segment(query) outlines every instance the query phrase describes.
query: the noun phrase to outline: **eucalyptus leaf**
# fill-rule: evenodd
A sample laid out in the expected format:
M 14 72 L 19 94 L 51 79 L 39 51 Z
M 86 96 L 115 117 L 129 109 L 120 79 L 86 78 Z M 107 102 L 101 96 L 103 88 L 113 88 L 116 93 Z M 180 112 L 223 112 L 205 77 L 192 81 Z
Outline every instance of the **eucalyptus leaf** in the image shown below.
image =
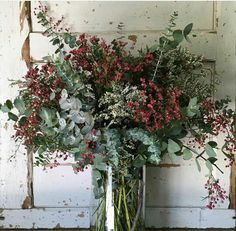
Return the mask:
M 59 122 L 60 130 L 62 130 L 66 127 L 67 123 L 66 125 L 66 120 L 64 118 L 60 118 L 58 122 Z
M 188 24 L 185 28 L 184 27 L 183 34 L 185 38 L 188 42 L 191 42 L 189 38 L 188 37 L 188 36 L 192 30 L 193 24 L 194 23 L 192 23 Z
M 53 92 L 51 92 L 50 96 L 50 100 L 56 99 L 55 98 L 56 94 L 55 94 L 54 90 Z
M 177 152 L 181 150 L 181 147 L 178 145 L 180 144 L 178 144 L 174 141 L 172 139 L 168 139 L 168 148 L 167 148 L 169 153 L 173 153 Z
M 23 100 L 23 99 L 20 98 L 16 98 L 14 101 L 14 105 L 21 115 L 24 114 L 26 109 L 25 104 Z
M 195 158 L 195 162 L 197 166 L 198 171 L 201 172 L 201 167 L 199 162 L 197 158 Z
M 183 159 L 186 160 L 190 160 L 192 157 L 193 156 L 192 152 L 188 149 L 184 149 L 183 154 Z
M 217 146 L 217 142 L 213 141 L 209 141 L 208 143 L 212 148 L 216 148 Z
M 177 30 L 173 31 L 173 36 L 174 40 L 178 42 L 179 43 L 183 41 L 184 36 L 183 35 L 182 30 Z
M 205 150 L 207 155 L 210 157 L 216 157 L 216 153 L 212 147 L 207 143 L 205 146 Z
M 18 120 L 18 116 L 11 112 L 8 112 L 8 117 L 11 121 L 12 120 L 16 122 Z
M 40 118 L 47 124 L 47 126 L 51 127 L 55 125 L 57 122 L 56 112 L 54 110 L 47 108 L 42 108 L 42 109 L 39 113 Z
M 8 99 L 5 104 L 10 110 L 13 109 L 13 102 L 12 104 L 11 100 Z
M 213 167 L 210 161 L 208 159 L 206 162 L 206 166 L 209 170 L 211 173 L 213 171 Z
M 154 45 L 149 48 L 148 49 L 149 52 L 152 53 L 156 51 L 159 45 L 157 44 Z
M 1 106 L 1 111 L 5 113 L 7 113 L 11 111 L 5 104 Z
M 209 157 L 208 160 L 209 161 L 213 164 L 217 161 L 217 158 L 213 157 Z

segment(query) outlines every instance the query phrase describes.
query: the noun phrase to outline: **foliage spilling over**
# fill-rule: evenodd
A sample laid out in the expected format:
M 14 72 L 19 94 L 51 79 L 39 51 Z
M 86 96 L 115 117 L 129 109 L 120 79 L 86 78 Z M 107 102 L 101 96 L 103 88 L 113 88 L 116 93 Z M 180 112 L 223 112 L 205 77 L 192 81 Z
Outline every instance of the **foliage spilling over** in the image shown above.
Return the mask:
M 183 40 L 187 40 L 192 28 L 192 24 L 187 25 L 183 30 L 175 30 L 175 23 L 176 13 L 172 16 L 166 34 L 159 38 L 159 43 L 139 52 L 136 56 L 126 50 L 126 43 L 115 39 L 109 44 L 99 37 L 82 34 L 76 36 L 62 29 L 58 29 L 61 22 L 53 23 L 52 19 L 48 16 L 46 7 L 41 6 L 37 16 L 40 23 L 47 28 L 46 34 L 52 37 L 51 42 L 57 47 L 54 55 L 45 57 L 46 64 L 32 67 L 19 83 L 20 88 L 18 97 L 12 101 L 8 99 L 1 107 L 1 111 L 8 113 L 9 118 L 15 122 L 15 139 L 20 140 L 28 147 L 36 152 L 36 165 L 46 165 L 51 162 L 57 163 L 60 157 L 74 156 L 76 162 L 73 166 L 75 172 L 83 171 L 87 165 L 92 165 L 95 197 L 99 198 L 104 195 L 104 187 L 105 173 L 108 165 L 113 166 L 114 184 L 117 205 L 116 212 L 119 216 L 116 221 L 120 226 L 120 230 L 129 230 L 135 225 L 129 216 L 134 217 L 137 208 L 128 205 L 127 192 L 136 188 L 131 185 L 140 178 L 140 170 L 146 163 L 159 164 L 162 158 L 167 154 L 173 160 L 179 155 L 185 160 L 195 159 L 199 169 L 199 159 L 204 160 L 209 171 L 209 179 L 206 187 L 213 197 L 215 193 L 221 200 L 225 199 L 224 192 L 212 176 L 213 167 L 217 167 L 217 149 L 222 149 L 221 155 L 225 155 L 232 164 L 236 152 L 235 129 L 236 116 L 232 110 L 228 108 L 229 98 L 218 101 L 212 101 L 214 85 L 208 76 L 201 57 L 192 54 L 180 45 Z M 216 137 L 223 132 L 225 136 L 225 142 L 221 148 L 216 142 L 210 141 L 210 137 Z M 213 208 L 218 201 L 211 198 L 208 207 Z M 53 153 L 60 152 L 55 157 Z

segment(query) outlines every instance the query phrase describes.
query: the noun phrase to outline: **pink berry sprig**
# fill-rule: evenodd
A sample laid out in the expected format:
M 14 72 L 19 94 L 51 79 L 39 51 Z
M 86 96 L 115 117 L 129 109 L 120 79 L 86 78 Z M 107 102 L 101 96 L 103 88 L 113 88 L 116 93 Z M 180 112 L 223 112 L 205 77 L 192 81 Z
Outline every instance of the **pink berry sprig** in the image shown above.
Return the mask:
M 211 209 L 215 208 L 218 203 L 224 203 L 224 201 L 229 197 L 226 195 L 226 191 L 220 186 L 219 181 L 220 180 L 216 180 L 213 175 L 210 175 L 208 180 L 207 181 L 205 185 L 205 189 L 207 190 L 208 194 L 208 195 L 204 198 L 209 200 L 208 201 L 207 208 Z

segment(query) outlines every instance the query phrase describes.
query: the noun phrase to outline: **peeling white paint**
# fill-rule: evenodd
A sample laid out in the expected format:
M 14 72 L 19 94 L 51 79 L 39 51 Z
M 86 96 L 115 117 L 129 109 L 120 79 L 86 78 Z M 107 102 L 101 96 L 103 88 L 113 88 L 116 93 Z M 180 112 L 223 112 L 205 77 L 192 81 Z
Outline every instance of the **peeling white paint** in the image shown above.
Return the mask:
M 49 5 L 51 9 L 51 13 L 54 17 L 59 18 L 64 15 L 69 26 L 71 26 L 72 31 L 79 32 L 90 32 L 113 31 L 117 31 L 117 27 L 121 22 L 125 24 L 122 30 L 127 31 L 164 30 L 171 15 L 174 11 L 178 11 L 179 15 L 177 22 L 180 26 L 185 26 L 187 22 L 193 22 L 195 25 L 195 29 L 206 30 L 212 30 L 214 9 L 213 8 L 213 2 L 190 2 L 170 1 L 166 2 L 158 1 L 138 1 L 134 2 L 130 1 L 104 1 L 106 2 L 98 1 L 93 2 L 85 1 L 71 1 L 69 5 L 67 2 L 52 1 Z M 38 23 L 37 17 L 33 17 L 33 31 L 42 31 L 43 29 Z M 38 2 L 32 2 L 32 6 L 33 8 L 38 6 Z
M 0 227 L 9 228 L 26 229 L 39 228 L 43 229 L 64 228 L 90 228 L 90 215 L 89 208 L 72 208 L 68 209 L 64 208 L 47 208 L 45 209 L 35 209 L 19 210 L 21 209 L 16 210 L 12 209 L 13 210 L 5 210 L 1 213 L 0 211 L 0 216 L 5 218 L 0 220 Z
M 5 1 L 1 2 L 0 13 L 0 81 L 0 102 L 2 102 L 8 98 L 12 98 L 17 94 L 17 89 L 9 86 L 9 79 L 17 80 L 25 73 L 26 67 L 23 61 L 21 61 L 21 47 L 27 33 L 27 27 L 20 33 L 19 15 L 20 11 L 19 7 L 19 3 L 10 1 Z M 23 147 L 18 148 L 14 141 L 11 137 L 13 133 L 12 124 L 10 123 L 6 123 L 6 116 L 1 113 L 0 116 L 1 121 L 0 122 L 0 208 L 20 208 L 28 192 L 27 183 L 27 158 L 26 153 Z

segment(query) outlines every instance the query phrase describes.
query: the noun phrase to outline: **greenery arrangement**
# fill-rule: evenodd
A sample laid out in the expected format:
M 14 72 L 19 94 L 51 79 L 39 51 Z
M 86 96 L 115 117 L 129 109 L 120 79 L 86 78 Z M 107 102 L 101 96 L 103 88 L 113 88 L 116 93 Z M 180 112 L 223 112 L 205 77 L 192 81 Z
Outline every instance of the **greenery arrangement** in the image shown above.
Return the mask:
M 135 56 L 126 50 L 126 44 L 120 40 L 114 40 L 109 44 L 99 37 L 82 34 L 78 36 L 71 34 L 68 29 L 61 28 L 61 19 L 55 22 L 48 14 L 48 9 L 44 6 L 40 6 L 36 13 L 40 23 L 46 27 L 46 35 L 52 37 L 51 41 L 57 48 L 54 55 L 45 57 L 46 64 L 32 67 L 22 79 L 14 83 L 19 85 L 19 95 L 13 101 L 7 100 L 1 107 L 1 111 L 8 113 L 9 119 L 14 121 L 14 127 L 16 131 L 14 137 L 36 153 L 36 165 L 45 165 L 52 163 L 57 166 L 61 157 L 65 160 L 70 156 L 74 156 L 75 162 L 73 168 L 75 172 L 83 171 L 88 165 L 92 165 L 94 190 L 95 197 L 100 200 L 96 230 L 104 230 L 106 217 L 105 210 L 106 178 L 107 166 L 111 166 L 113 171 L 113 188 L 115 212 L 115 231 L 142 230 L 141 212 L 142 184 L 142 167 L 148 163 L 159 164 L 163 157 L 167 155 L 173 160 L 179 155 L 185 160 L 195 159 L 197 167 L 201 169 L 199 159 L 203 160 L 209 170 L 209 178 L 206 184 L 209 202 L 207 206 L 213 209 L 218 201 L 223 201 L 227 196 L 211 173 L 214 167 L 221 171 L 217 165 L 217 154 L 216 149 L 221 149 L 220 155 L 224 154 L 231 165 L 234 161 L 236 149 L 235 132 L 236 115 L 228 106 L 230 99 L 225 99 L 214 101 L 212 97 L 216 84 L 210 80 L 204 67 L 202 58 L 191 53 L 179 44 L 184 40 L 189 41 L 189 35 L 192 29 L 193 24 L 188 24 L 183 30 L 175 29 L 176 12 L 172 15 L 166 33 L 159 39 L 159 43 L 142 50 Z M 221 147 L 210 139 L 224 133 L 226 143 Z

